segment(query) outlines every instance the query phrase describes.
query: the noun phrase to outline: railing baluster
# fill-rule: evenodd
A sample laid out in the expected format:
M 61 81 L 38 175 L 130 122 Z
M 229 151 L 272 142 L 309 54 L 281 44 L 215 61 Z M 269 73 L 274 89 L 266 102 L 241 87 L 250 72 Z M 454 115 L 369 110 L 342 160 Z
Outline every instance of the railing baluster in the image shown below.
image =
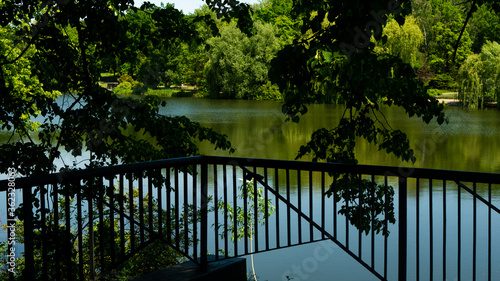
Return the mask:
M 64 194 L 64 201 L 65 223 L 65 237 L 64 242 L 66 245 L 70 244 L 71 238 L 71 219 L 70 214 L 71 216 L 70 208 L 69 203 L 70 205 L 70 195 L 71 189 L 70 184 L 66 184 Z M 64 249 L 64 259 L 66 262 L 67 277 L 69 280 L 73 279 L 73 271 L 72 266 L 71 247 L 65 246 Z
M 200 195 L 201 199 L 200 214 L 201 218 L 200 235 L 201 235 L 200 240 L 200 264 L 202 268 L 206 268 L 207 264 L 208 248 L 208 217 L 207 219 L 208 213 L 208 178 L 207 163 L 201 163 L 201 188 Z
M 491 207 L 488 207 L 488 280 L 492 281 L 492 276 L 491 257 L 492 251 L 491 246 L 492 242 L 491 231 L 492 233 L 491 220 L 492 211 Z M 488 185 L 488 202 L 491 206 L 492 200 L 492 187 L 490 182 Z
M 253 221 L 254 227 L 254 231 L 253 229 L 252 234 L 254 237 L 254 246 L 255 244 L 254 252 L 257 252 L 259 248 L 258 247 L 258 226 L 259 222 L 258 220 L 260 213 L 259 215 L 258 204 L 258 184 L 257 180 L 254 177 L 253 180 L 254 191 L 253 189 L 254 196 L 253 200 L 254 206 L 254 211 L 253 209 L 254 215 L 254 223 Z M 256 168 L 254 165 L 253 170 L 253 174 L 257 174 Z
M 115 253 L 116 243 L 114 238 L 115 234 L 115 213 L 114 215 L 115 207 L 115 202 L 114 195 L 115 191 L 114 186 L 114 179 L 115 175 L 109 177 L 109 187 L 108 189 L 110 192 L 109 196 L 110 200 L 110 206 L 109 210 L 110 214 L 109 213 L 110 221 L 110 243 L 112 243 L 111 248 L 110 256 L 111 260 L 111 265 L 114 265 L 116 261 L 115 259 L 116 259 Z
M 52 201 L 54 213 L 54 221 L 53 221 L 55 236 L 56 236 L 54 240 L 55 247 L 54 252 L 55 250 L 55 267 L 58 268 L 62 268 L 62 264 L 63 262 L 61 253 L 60 249 L 61 249 L 60 243 L 62 242 L 60 238 L 59 217 L 59 211 L 58 188 L 58 184 L 56 183 L 57 184 L 53 184 L 53 197 Z M 55 275 L 56 280 L 61 280 L 61 272 L 57 269 Z
M 346 210 L 350 210 L 349 202 L 350 198 L 350 191 L 351 187 L 349 186 L 349 182 L 351 181 L 346 181 L 346 185 L 345 187 L 346 189 L 345 194 L 346 192 L 346 197 L 345 202 Z M 350 250 L 349 243 L 349 221 L 347 217 L 345 219 L 345 234 L 346 240 L 345 245 L 348 250 Z M 351 175 L 347 174 L 345 175 L 349 176 Z
M 477 280 L 476 279 L 476 262 L 477 242 L 477 201 L 476 196 L 473 196 L 473 247 L 472 249 L 473 253 L 473 273 L 472 271 L 473 277 L 473 281 Z M 476 182 L 473 182 L 473 187 L 474 195 L 477 194 L 477 189 Z
M 244 212 L 244 253 L 247 254 L 249 253 L 248 248 L 248 197 L 247 176 L 247 174 L 245 170 L 243 173 L 243 203 L 242 201 Z
M 329 188 L 333 188 L 333 228 L 333 232 L 334 234 L 333 236 L 336 240 L 337 238 L 337 214 L 337 196 L 338 198 L 336 187 L 336 178 L 334 175 L 332 186 Z
M 198 227 L 197 196 L 197 176 L 198 174 L 197 165 L 193 165 L 192 167 L 193 173 L 192 179 L 193 179 L 192 189 L 193 195 L 193 257 L 196 258 L 198 257 Z M 159 202 L 161 202 L 160 199 L 162 198 L 159 198 Z M 160 232 L 161 234 L 161 230 L 160 228 Z M 160 213 L 161 215 L 161 210 Z
M 154 236 L 153 238 L 154 232 L 154 226 L 153 221 L 155 216 L 160 214 L 161 212 L 160 198 L 158 198 L 158 204 L 157 211 L 158 209 L 158 214 L 153 214 L 154 195 L 153 194 L 153 178 L 152 176 L 153 170 L 147 170 L 146 173 L 147 173 L 148 183 L 148 207 L 149 231 L 148 240 L 152 240 L 156 238 Z
M 183 205 L 184 213 L 183 217 L 184 231 L 184 252 L 187 253 L 189 252 L 189 219 L 188 221 L 189 216 L 188 191 L 188 168 L 186 165 L 183 170 L 183 184 L 184 188 L 183 197 Z
M 229 239 L 228 236 L 228 210 L 227 206 L 228 202 L 227 189 L 228 189 L 227 180 L 227 169 L 226 165 L 223 165 L 223 190 L 224 210 L 224 254 L 225 258 L 228 258 L 229 247 L 228 244 Z
M 458 219 L 457 226 L 458 230 L 457 235 L 458 233 L 458 239 L 457 237 L 458 242 L 457 265 L 457 281 L 461 281 L 461 186 L 457 184 L 458 192 Z
M 51 207 L 46 206 L 46 202 L 49 203 L 49 199 L 47 196 L 47 202 L 45 197 L 48 193 L 46 187 L 43 185 L 39 186 L 40 192 L 40 205 L 41 215 L 42 247 L 42 280 L 48 280 L 48 271 L 49 267 L 44 264 L 47 260 L 47 247 L 48 243 L 47 226 L 46 218 L 47 214 L 45 209 Z M 13 273 L 11 278 L 14 278 Z M 23 192 L 24 194 L 24 189 Z
M 104 203 L 104 198 L 105 189 L 103 180 L 103 176 L 99 178 L 97 194 L 98 198 L 98 205 L 99 227 L 99 232 L 100 230 L 99 237 L 100 251 L 99 255 L 100 261 L 100 267 L 101 273 L 105 267 L 106 269 L 105 262 L 105 255 L 106 255 L 104 238 L 106 237 L 105 229 L 104 224 L 104 209 L 103 211 Z
M 179 189 L 179 171 L 177 167 L 175 167 L 174 170 L 174 211 L 175 231 L 175 246 L 180 249 L 180 218 L 179 209 L 180 211 L 179 194 L 180 190 Z
M 298 208 L 302 213 L 302 196 L 301 177 L 301 170 L 297 170 L 297 189 L 298 195 L 297 193 L 298 204 Z M 297 216 L 298 221 L 298 243 L 301 244 L 302 244 L 302 230 L 301 217 L 299 216 Z
M 237 166 L 233 165 L 233 223 L 233 229 L 236 231 L 238 228 L 237 204 L 238 196 L 237 198 L 238 193 L 237 182 L 237 174 L 236 167 Z M 235 256 L 239 256 L 238 249 L 238 240 L 234 238 L 234 254 Z M 228 235 L 228 233 L 225 234 Z
M 139 228 L 140 240 L 140 244 L 143 245 L 145 241 L 145 237 L 144 229 L 145 225 L 144 218 L 144 204 L 143 179 L 141 176 L 138 180 L 139 185 L 138 186 L 138 198 L 139 218 L 139 224 L 140 222 Z M 142 174 L 142 171 L 139 173 Z
M 124 188 L 124 174 L 120 172 L 119 194 L 120 216 L 120 258 L 121 260 L 125 259 L 125 225 L 124 216 L 125 212 L 124 207 L 125 202 L 124 201 L 125 197 Z
M 167 236 L 169 240 L 169 242 L 174 243 L 174 241 L 172 241 L 172 215 L 171 204 L 172 206 L 171 197 L 172 188 L 171 181 L 171 167 L 166 167 L 166 190 L 165 188 L 166 196 L 166 221 L 167 225 L 166 226 Z
M 362 177 L 361 173 L 358 176 L 358 218 L 359 222 L 358 237 L 358 256 L 361 260 L 362 258 L 362 234 L 363 230 L 361 226 L 362 226 L 362 219 L 363 221 L 362 212 L 362 207 L 364 203 L 363 200 L 362 178 Z
M 375 197 L 375 186 L 376 184 L 375 179 L 375 175 L 372 174 L 371 177 L 372 184 L 371 185 L 371 219 L 371 266 L 374 270 L 375 268 L 375 233 L 374 229 L 375 215 L 375 201 L 374 203 Z
M 313 175 L 312 170 L 309 170 L 309 214 L 310 218 L 314 218 L 313 211 Z M 309 224 L 310 241 L 314 241 L 313 226 L 312 224 Z
M 384 207 L 385 207 L 384 216 L 384 226 L 387 232 L 388 230 L 388 215 L 389 207 L 388 186 L 388 178 L 386 174 L 384 177 L 384 198 L 385 202 Z M 388 257 L 388 235 L 385 235 L 384 238 L 384 279 L 387 279 L 387 275 L 388 263 L 387 259 Z
M 287 206 L 287 234 L 288 246 L 291 246 L 291 231 L 290 233 L 291 225 L 291 211 L 289 206 Z M 286 191 L 287 201 L 290 202 L 290 186 L 289 169 L 286 169 Z
M 82 203 L 82 193 L 81 195 L 82 190 L 80 181 L 79 180 L 75 183 L 78 187 L 78 189 L 76 193 L 77 199 L 77 225 L 78 231 L 77 235 L 78 239 L 78 264 L 79 262 L 78 274 L 79 280 L 84 280 L 84 255 L 83 250 L 84 252 L 83 241 L 83 226 Z M 42 226 L 46 224 L 44 222 L 44 224 Z
M 420 178 L 417 178 L 416 181 L 416 280 L 419 281 L 420 279 Z
M 65 190 L 64 194 L 65 198 L 65 241 L 66 245 L 71 245 L 71 222 L 70 201 L 70 197 L 71 189 L 70 184 L 66 184 L 65 186 Z M 72 266 L 72 257 L 71 252 L 72 250 L 70 246 L 65 246 L 65 257 L 67 272 L 67 277 L 69 280 L 73 279 L 74 273 Z
M 443 280 L 446 280 L 446 245 L 447 247 L 446 239 L 447 230 L 446 232 L 447 225 L 447 222 L 446 217 L 447 219 L 446 212 L 446 180 L 443 180 L 443 246 L 442 250 L 443 252 Z
M 402 281 L 407 279 L 407 224 L 407 178 L 400 176 L 399 179 L 399 196 L 398 200 L 399 208 L 399 216 L 398 214 L 399 222 L 399 229 L 398 240 L 399 238 L 398 247 L 398 258 L 399 268 L 398 272 L 399 280 Z
M 321 227 L 324 229 L 326 229 L 325 223 L 325 213 L 326 209 L 325 200 L 326 195 L 325 188 L 325 173 L 323 170 L 321 173 Z M 325 235 L 323 232 L 321 235 L 322 240 L 323 239 L 325 239 Z M 332 215 L 335 216 L 335 214 Z
M 275 200 L 276 210 L 275 208 L 276 216 L 276 242 L 277 248 L 280 248 L 280 214 L 279 209 L 280 211 L 279 204 L 279 200 L 278 195 L 280 190 L 279 185 L 279 169 L 275 167 L 275 177 L 274 175 L 275 184 L 274 182 L 276 192 L 275 196 Z
M 269 250 L 269 239 L 270 241 L 269 232 L 269 204 L 268 189 L 264 187 L 265 210 L 265 234 L 266 250 Z M 264 167 L 264 181 L 267 186 L 268 184 L 268 171 L 267 167 Z
M 156 173 L 156 178 L 155 180 L 157 188 L 158 212 L 158 233 L 159 237 L 163 238 L 163 214 L 162 189 L 163 183 L 158 180 L 162 178 L 161 169 L 156 169 L 158 170 L 151 171 Z M 194 232 L 193 236 L 196 237 L 196 232 Z M 195 248 L 196 246 L 196 241 L 194 244 Z M 195 199 L 193 204 L 195 204 L 196 200 Z M 194 188 L 194 193 L 196 190 L 196 188 Z M 196 253 L 195 256 L 196 258 Z
M 133 174 L 129 172 L 128 176 L 129 192 L 129 213 L 130 241 L 130 248 L 132 252 L 135 250 L 135 233 L 134 212 L 134 199 L 133 178 Z
M 433 280 L 433 264 L 434 266 L 433 258 L 434 254 L 433 247 L 433 200 L 432 194 L 433 196 L 432 185 L 432 179 L 429 179 L 429 233 L 430 237 L 429 244 L 430 255 L 429 262 L 429 269 L 430 267 L 429 274 L 430 274 L 429 279 L 431 281 Z
M 218 186 L 217 169 L 217 165 L 213 163 L 213 180 L 214 184 L 213 188 L 214 196 L 214 205 L 215 207 L 214 216 L 215 230 L 214 228 L 215 234 L 214 240 L 215 248 L 215 259 L 218 260 L 219 258 L 219 215 L 218 217 L 219 211 L 219 204 Z
M 89 261 L 90 279 L 94 279 L 95 273 L 95 257 L 94 236 L 94 229 L 93 224 L 94 226 L 93 213 L 93 192 L 91 186 L 87 185 L 87 190 L 88 210 L 88 214 L 89 220 L 88 224 L 89 232 L 89 238 L 88 236 L 89 242 Z

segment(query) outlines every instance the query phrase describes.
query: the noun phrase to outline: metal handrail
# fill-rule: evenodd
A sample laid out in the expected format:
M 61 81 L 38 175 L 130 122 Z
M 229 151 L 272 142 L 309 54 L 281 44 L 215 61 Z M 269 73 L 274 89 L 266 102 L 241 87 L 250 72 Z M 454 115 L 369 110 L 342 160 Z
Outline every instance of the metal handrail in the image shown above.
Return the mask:
M 287 245 L 280 245 L 278 216 L 276 227 L 276 247 L 269 247 L 268 226 L 266 224 L 266 249 L 259 249 L 257 237 L 255 243 L 257 249 L 248 251 L 248 243 L 246 239 L 243 253 L 238 251 L 238 243 L 234 242 L 234 253 L 228 255 L 227 232 L 224 244 L 225 253 L 222 258 L 217 252 L 215 260 L 236 256 L 240 256 L 324 240 L 331 240 L 381 280 L 387 280 L 387 235 L 384 239 L 384 268 L 382 273 L 375 268 L 374 261 L 375 252 L 373 244 L 375 240 L 373 232 L 371 238 L 371 263 L 364 260 L 361 254 L 362 245 L 361 230 L 359 230 L 358 255 L 349 246 L 349 225 L 345 218 L 346 243 L 340 242 L 337 236 L 336 218 L 338 214 L 334 213 L 334 232 L 329 232 L 324 225 L 324 212 L 320 222 L 312 216 L 312 201 L 309 202 L 309 214 L 301 207 L 300 198 L 297 206 L 289 200 L 290 184 L 286 178 L 287 197 L 279 192 L 278 186 L 285 187 L 285 183 L 278 181 L 278 171 L 286 171 L 287 177 L 289 171 L 297 171 L 299 195 L 301 186 L 300 171 L 309 172 L 309 177 L 314 172 L 323 174 L 321 186 L 324 194 L 325 184 L 324 175 L 350 174 L 358 176 L 361 182 L 361 175 L 371 176 L 373 182 L 376 175 L 384 177 L 386 189 L 388 177 L 398 179 L 398 225 L 397 245 L 398 249 L 398 280 L 407 280 L 408 232 L 408 179 L 416 179 L 417 205 L 417 214 L 419 213 L 419 179 L 429 179 L 431 229 L 430 227 L 431 277 L 433 273 L 432 264 L 433 240 L 432 217 L 433 206 L 432 199 L 432 181 L 443 181 L 443 191 L 448 180 L 456 183 L 458 195 L 458 230 L 461 230 L 460 190 L 464 190 L 473 196 L 474 242 L 476 244 L 477 205 L 476 200 L 488 208 L 488 256 L 489 280 L 491 280 L 491 219 L 491 212 L 500 213 L 500 209 L 491 202 L 491 186 L 500 184 L 500 174 L 383 166 L 361 165 L 232 157 L 212 156 L 194 156 L 114 166 L 58 173 L 42 176 L 16 179 L 16 188 L 23 190 L 23 203 L 27 206 L 32 206 L 32 189 L 49 185 L 56 186 L 96 178 L 109 178 L 111 186 L 114 177 L 129 175 L 129 194 L 132 190 L 132 174 L 139 183 L 138 213 L 133 213 L 134 197 L 129 200 L 130 210 L 123 210 L 123 202 L 117 207 L 87 189 L 84 193 L 91 193 L 86 200 L 99 207 L 99 217 L 95 221 L 103 222 L 103 208 L 109 209 L 113 216 L 118 216 L 122 228 L 126 219 L 131 225 L 132 252 L 122 254 L 116 265 L 153 242 L 144 238 L 144 232 L 150 233 L 150 238 L 163 241 L 187 258 L 203 267 L 208 264 L 207 256 L 211 242 L 218 246 L 218 229 L 214 233 L 214 241 L 209 241 L 209 205 L 217 207 L 219 201 L 217 189 L 222 188 L 226 205 L 228 187 L 233 186 L 233 204 L 236 209 L 236 177 L 237 169 L 243 173 L 245 179 L 253 178 L 255 183 L 264 187 L 266 194 L 270 192 L 277 200 L 276 204 L 282 203 L 287 213 Z M 149 202 L 149 223 L 143 217 L 144 205 L 142 192 L 148 187 L 142 185 L 144 180 L 136 174 L 154 170 L 166 171 L 168 184 L 174 183 L 174 190 L 162 190 L 161 186 L 157 187 L 159 206 L 162 207 L 162 196 L 166 196 L 167 220 L 175 222 L 174 230 L 169 224 L 163 230 L 162 210 L 158 213 L 159 229 L 153 228 L 151 198 Z M 34 269 L 33 248 L 34 230 L 32 209 L 27 208 L 24 213 L 26 269 Z M 290 211 L 297 213 L 299 226 L 298 243 L 290 243 Z M 476 192 L 477 183 L 485 183 L 489 185 L 488 200 Z M 303 240 L 300 231 L 301 218 L 310 228 L 309 241 Z M 419 219 L 417 215 L 417 280 L 419 277 Z M 187 237 L 187 229 L 182 240 L 179 236 L 179 226 L 191 227 L 192 237 Z M 275 187 L 268 183 L 267 169 L 275 169 Z M 54 201 L 61 196 L 69 196 L 61 193 L 65 188 L 60 188 L 51 195 Z M 0 182 L 0 194 L 7 191 L 9 181 L 4 180 Z M 192 201 L 195 212 L 188 218 L 186 204 Z M 224 173 L 221 183 L 217 180 L 217 167 L 221 167 Z M 192 182 L 189 187 L 185 167 L 192 167 L 190 178 Z M 248 223 L 257 223 L 257 217 L 245 218 L 245 229 Z M 232 167 L 232 183 L 228 185 L 230 178 L 226 173 L 226 167 Z M 321 239 L 313 239 L 313 228 L 321 232 Z M 162 233 L 174 235 L 176 242 L 163 238 Z M 443 230 L 444 254 L 446 250 L 446 221 Z M 193 251 L 186 249 L 189 238 L 193 241 Z M 474 245 L 474 274 L 476 271 L 476 250 Z M 458 258 L 460 264 L 460 245 L 461 237 L 459 233 Z M 170 169 L 175 169 L 174 179 L 170 179 Z M 181 187 L 178 173 L 184 171 Z M 446 218 L 446 198 L 444 198 L 443 211 Z M 214 171 L 214 178 L 209 177 L 209 167 Z M 134 244 L 134 227 L 139 233 Z M 471 182 L 475 188 L 470 188 L 462 182 Z M 264 169 L 264 173 L 256 173 L 257 168 Z M 148 181 L 150 193 L 152 189 L 152 181 Z M 216 212 L 213 219 L 218 224 L 218 217 Z M 446 273 L 446 257 L 442 268 Z M 191 218 L 194 222 L 189 226 L 187 220 Z M 121 228 L 121 243 L 125 237 Z M 104 257 L 100 254 L 101 264 L 104 264 Z M 180 217 L 180 211 L 184 211 L 184 217 Z M 312 193 L 304 195 L 311 199 Z M 226 206 L 223 211 L 227 215 L 228 210 Z M 268 213 L 268 204 L 266 200 L 266 213 Z M 212 196 L 216 202 L 209 202 Z M 254 204 L 254 214 L 258 210 Z M 80 267 L 80 277 L 84 273 Z M 387 215 L 385 214 L 385 222 L 387 226 Z M 311 177 L 308 184 L 313 184 Z M 360 206 L 363 201 L 356 201 Z M 105 240 L 100 235 L 101 243 Z M 78 231 L 83 231 L 80 225 Z
M 314 162 L 304 161 L 233 157 L 199 155 L 195 156 L 158 160 L 136 163 L 117 165 L 113 166 L 63 172 L 17 179 L 17 182 L 20 187 L 27 186 L 32 186 L 64 182 L 76 178 L 89 178 L 136 171 L 159 168 L 163 168 L 168 166 L 197 164 L 208 163 L 213 164 L 247 166 L 262 166 L 286 169 L 303 169 L 306 165 L 308 170 L 321 171 L 328 172 L 333 170 L 340 173 L 348 173 L 369 174 L 418 178 L 430 178 L 439 180 L 447 180 L 451 179 L 462 182 L 482 182 L 496 184 L 500 184 L 500 174 L 491 173 L 435 169 L 389 166 L 367 165 L 359 165 L 336 163 Z M 8 180 L 0 180 L 0 192 L 8 190 Z

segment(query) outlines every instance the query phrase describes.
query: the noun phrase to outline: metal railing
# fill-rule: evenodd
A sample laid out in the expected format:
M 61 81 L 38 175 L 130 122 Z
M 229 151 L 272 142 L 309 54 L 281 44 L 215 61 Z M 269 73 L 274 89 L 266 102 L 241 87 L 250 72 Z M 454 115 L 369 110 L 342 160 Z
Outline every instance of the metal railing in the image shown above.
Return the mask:
M 24 254 L 16 265 L 26 280 L 45 279 L 77 280 L 114 277 L 127 273 L 119 270 L 136 263 L 136 271 L 162 265 L 163 261 L 176 262 L 187 258 L 203 267 L 212 261 L 258 253 L 329 239 L 381 280 L 430 280 L 434 279 L 497 280 L 500 275 L 493 266 L 500 262 L 500 255 L 494 250 L 500 248 L 500 238 L 492 234 L 500 230 L 500 174 L 494 174 L 391 167 L 224 157 L 197 156 L 63 173 L 25 179 L 16 179 L 17 205 L 32 206 L 17 214 L 17 229 L 8 228 L 5 238 L 22 235 L 22 243 L 17 245 Z M 8 180 L 0 183 L 0 199 L 8 204 Z M 10 274 L 11 279 L 18 275 Z

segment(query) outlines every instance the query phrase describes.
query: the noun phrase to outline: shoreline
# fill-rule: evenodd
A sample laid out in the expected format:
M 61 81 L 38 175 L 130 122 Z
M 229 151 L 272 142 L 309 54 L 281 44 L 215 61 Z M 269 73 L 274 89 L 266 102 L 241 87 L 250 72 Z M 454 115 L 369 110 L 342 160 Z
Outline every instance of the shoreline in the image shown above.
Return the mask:
M 436 99 L 439 103 L 443 103 L 447 106 L 453 106 L 457 107 L 462 106 L 462 104 L 459 99 L 443 98 L 436 98 Z M 486 102 L 484 105 L 485 108 L 496 108 L 497 106 L 497 102 Z

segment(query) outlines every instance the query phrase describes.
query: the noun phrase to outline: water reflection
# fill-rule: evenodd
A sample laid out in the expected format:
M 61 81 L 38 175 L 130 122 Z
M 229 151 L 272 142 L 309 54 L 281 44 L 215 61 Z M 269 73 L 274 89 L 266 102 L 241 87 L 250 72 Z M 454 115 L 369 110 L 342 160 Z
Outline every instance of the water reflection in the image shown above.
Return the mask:
M 427 125 L 421 119 L 408 117 L 402 108 L 384 107 L 382 111 L 393 129 L 402 129 L 408 136 L 417 156 L 415 165 L 403 162 L 383 151 L 378 151 L 374 145 L 361 141 L 357 143 L 356 156 L 361 164 L 420 167 L 426 168 L 488 172 L 500 172 L 500 159 L 498 152 L 500 144 L 500 112 L 496 110 L 466 110 L 451 107 L 444 109 L 451 123 L 440 126 L 434 121 Z M 185 98 L 167 99 L 167 106 L 161 110 L 163 114 L 178 115 L 186 115 L 194 120 L 228 135 L 234 146 L 238 149 L 235 156 L 294 160 L 300 147 L 308 141 L 312 132 L 322 127 L 331 128 L 336 125 L 345 109 L 340 105 L 310 105 L 308 113 L 302 117 L 298 124 L 286 122 L 281 110 L 281 102 L 253 101 L 213 100 Z M 227 153 L 214 151 L 209 144 L 202 144 L 201 153 L 206 154 L 228 155 Z

